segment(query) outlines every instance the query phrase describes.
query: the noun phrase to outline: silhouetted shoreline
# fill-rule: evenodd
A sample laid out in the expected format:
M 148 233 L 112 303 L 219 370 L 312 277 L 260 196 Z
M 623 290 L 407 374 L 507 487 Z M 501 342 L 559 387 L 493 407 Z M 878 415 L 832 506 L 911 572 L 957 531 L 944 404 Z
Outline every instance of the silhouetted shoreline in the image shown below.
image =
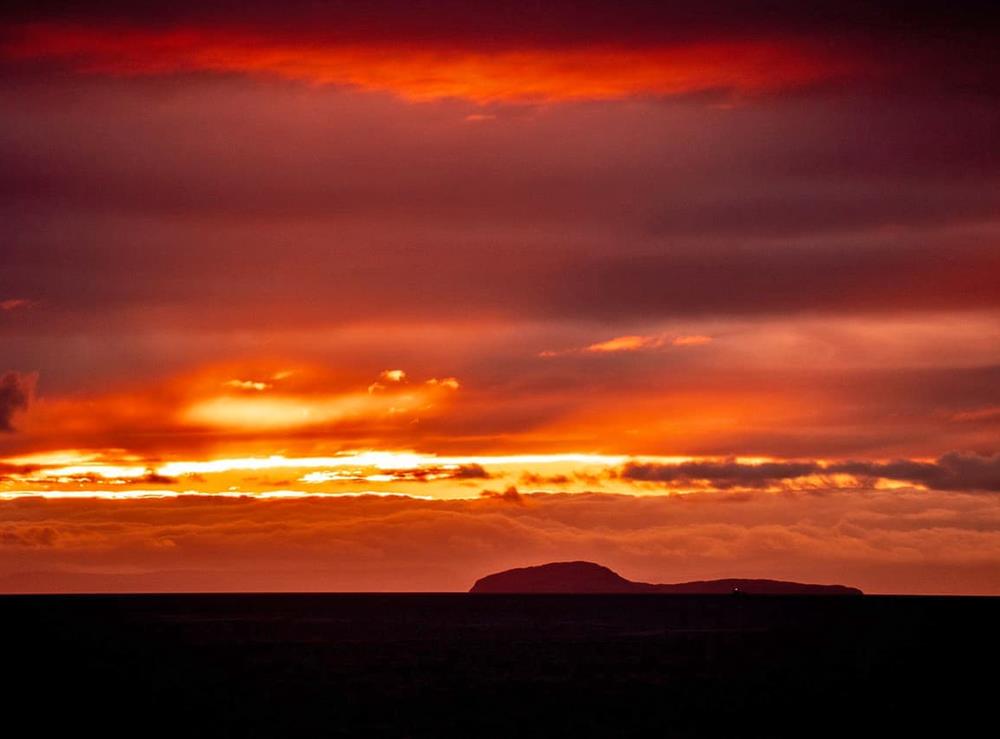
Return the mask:
M 791 595 L 863 595 L 861 589 L 839 585 L 823 585 L 776 580 L 731 578 L 670 584 L 655 584 L 628 580 L 607 567 L 587 561 L 549 563 L 535 566 L 511 569 L 491 574 L 477 580 L 470 590 L 471 593 L 508 593 L 515 594 L 548 593 L 608 594 L 625 593 L 665 593 L 703 595 L 724 594 Z

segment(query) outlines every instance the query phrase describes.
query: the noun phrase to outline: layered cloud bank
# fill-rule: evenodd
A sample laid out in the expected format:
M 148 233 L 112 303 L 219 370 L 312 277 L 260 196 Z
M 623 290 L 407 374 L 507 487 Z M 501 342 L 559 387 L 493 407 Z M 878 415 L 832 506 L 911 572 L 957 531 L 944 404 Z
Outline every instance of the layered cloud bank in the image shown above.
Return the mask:
M 386 498 L 264 500 L 205 498 L 117 501 L 39 499 L 0 503 L 0 591 L 186 590 L 465 590 L 484 573 L 563 558 L 600 560 L 641 580 L 688 580 L 727 577 L 756 577 L 850 583 L 870 592 L 955 593 L 998 593 L 995 574 L 1000 563 L 1000 496 L 868 490 L 759 493 L 637 498 L 608 495 L 527 495 L 517 504 L 496 496 L 474 501 L 420 501 Z

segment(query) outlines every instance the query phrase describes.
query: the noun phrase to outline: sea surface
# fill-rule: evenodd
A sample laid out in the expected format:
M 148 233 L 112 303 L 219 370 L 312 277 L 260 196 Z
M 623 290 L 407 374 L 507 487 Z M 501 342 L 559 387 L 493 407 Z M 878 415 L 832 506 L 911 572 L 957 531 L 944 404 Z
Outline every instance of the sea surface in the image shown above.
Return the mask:
M 999 715 L 997 680 L 1000 667 L 1000 602 L 999 598 L 627 595 L 312 594 L 124 595 L 120 596 L 1 596 L 5 714 L 8 727 L 27 722 L 17 735 L 269 737 L 632 736 L 706 737 L 994 735 Z

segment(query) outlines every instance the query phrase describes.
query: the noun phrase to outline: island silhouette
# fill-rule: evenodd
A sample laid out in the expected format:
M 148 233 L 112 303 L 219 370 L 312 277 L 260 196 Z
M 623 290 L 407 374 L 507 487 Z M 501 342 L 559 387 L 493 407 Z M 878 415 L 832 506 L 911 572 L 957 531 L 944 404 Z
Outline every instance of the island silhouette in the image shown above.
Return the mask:
M 596 563 L 584 561 L 550 563 L 507 570 L 491 574 L 477 580 L 469 593 L 542 594 L 592 594 L 663 593 L 704 595 L 743 593 L 750 595 L 863 595 L 861 589 L 840 585 L 812 584 L 764 579 L 740 579 L 734 578 L 666 584 L 654 584 L 628 580 L 609 568 Z

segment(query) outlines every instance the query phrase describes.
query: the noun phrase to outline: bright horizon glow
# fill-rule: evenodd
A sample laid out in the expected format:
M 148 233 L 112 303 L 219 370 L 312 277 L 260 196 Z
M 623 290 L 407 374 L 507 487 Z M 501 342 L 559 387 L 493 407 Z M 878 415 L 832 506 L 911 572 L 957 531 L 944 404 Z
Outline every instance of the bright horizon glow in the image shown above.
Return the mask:
M 279 490 L 260 492 L 235 491 L 204 492 L 193 490 L 176 491 L 172 490 L 117 490 L 43 491 L 25 491 L 0 491 L 0 500 L 13 500 L 27 498 L 38 498 L 58 500 L 70 500 L 93 499 L 116 501 L 196 497 L 213 498 L 245 498 L 257 500 L 321 498 L 351 498 L 362 497 L 399 498 L 428 501 L 437 500 L 432 496 L 428 496 L 399 492 L 374 491 L 328 492 L 288 490 Z
M 494 488 L 572 494 L 597 492 L 641 496 L 670 495 L 709 491 L 754 490 L 762 492 L 865 488 L 875 490 L 928 489 L 919 476 L 937 468 L 941 460 L 909 460 L 897 474 L 892 459 L 857 463 L 834 460 L 783 460 L 770 457 L 707 457 L 573 453 L 453 456 L 403 451 L 360 450 L 328 456 L 303 457 L 269 456 L 174 461 L 144 465 L 120 465 L 109 462 L 32 468 L 7 474 L 5 495 L 12 497 L 71 497 L 94 493 L 87 485 L 104 484 L 118 489 L 105 491 L 109 500 L 139 498 L 160 494 L 141 486 L 154 482 L 167 486 L 190 477 L 201 489 L 158 491 L 169 497 L 188 494 L 265 497 L 380 493 L 401 494 L 421 499 L 460 500 L 501 494 Z M 104 455 L 66 450 L 34 458 L 61 460 L 108 458 Z M 292 480 L 267 474 L 293 470 L 298 482 L 316 489 L 307 491 L 284 488 Z M 419 486 L 420 494 L 387 489 L 351 490 L 357 485 Z M 16 490 L 18 484 L 36 485 L 34 490 Z M 244 473 L 259 473 L 265 476 L 240 477 Z M 661 479 L 658 470 L 668 470 Z

